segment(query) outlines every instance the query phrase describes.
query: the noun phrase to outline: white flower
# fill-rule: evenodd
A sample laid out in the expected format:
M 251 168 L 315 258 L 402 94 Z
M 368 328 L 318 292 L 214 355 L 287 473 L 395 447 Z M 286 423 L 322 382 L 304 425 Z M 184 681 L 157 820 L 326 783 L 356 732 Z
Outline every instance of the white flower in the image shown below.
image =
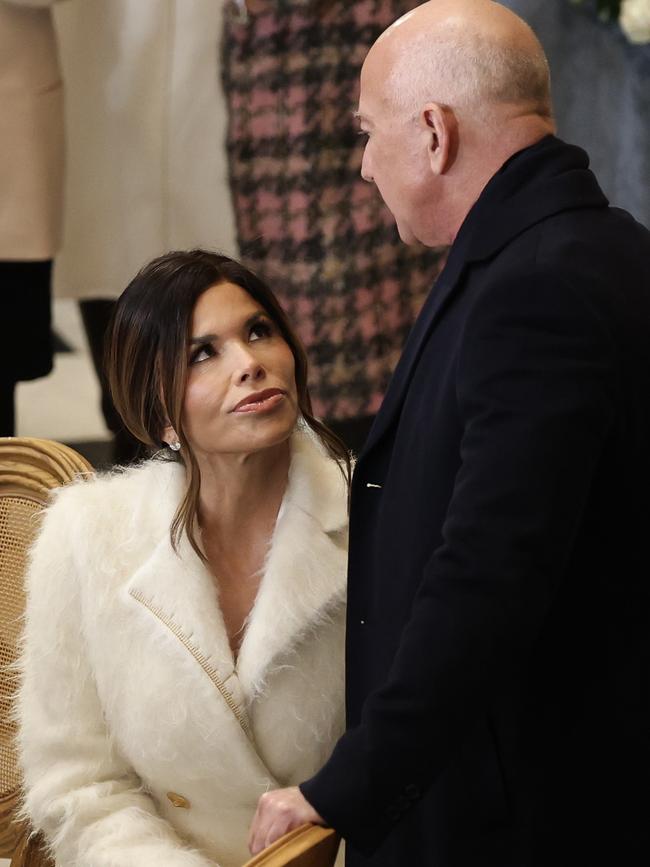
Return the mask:
M 650 0 L 623 0 L 619 20 L 622 29 L 630 41 L 637 44 L 642 44 L 650 42 Z

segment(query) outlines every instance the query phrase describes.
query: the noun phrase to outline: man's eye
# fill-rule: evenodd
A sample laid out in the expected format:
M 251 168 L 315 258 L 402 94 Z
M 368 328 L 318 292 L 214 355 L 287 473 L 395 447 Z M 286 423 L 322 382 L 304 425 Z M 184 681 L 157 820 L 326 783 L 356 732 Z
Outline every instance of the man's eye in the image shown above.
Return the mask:
M 215 355 L 215 349 L 209 344 L 205 344 L 198 347 L 192 354 L 190 358 L 190 364 L 200 363 Z
M 257 340 L 261 338 L 270 336 L 273 331 L 271 323 L 263 320 L 258 322 L 257 322 L 251 327 L 250 334 L 250 340 Z
M 369 138 L 370 133 L 366 130 L 358 130 L 357 135 L 367 138 Z

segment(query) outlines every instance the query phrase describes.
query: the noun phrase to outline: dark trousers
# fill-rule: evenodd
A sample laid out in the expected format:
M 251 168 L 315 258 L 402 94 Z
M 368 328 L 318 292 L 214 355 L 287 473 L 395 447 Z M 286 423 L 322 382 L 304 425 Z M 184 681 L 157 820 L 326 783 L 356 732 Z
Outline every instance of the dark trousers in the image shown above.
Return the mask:
M 79 302 L 81 316 L 88 341 L 93 365 L 100 384 L 102 413 L 108 428 L 114 435 L 114 459 L 117 463 L 126 464 L 145 456 L 145 447 L 126 430 L 112 400 L 104 365 L 104 357 L 106 337 L 116 301 L 109 299 L 88 299 Z
M 15 436 L 15 418 L 14 397 L 16 383 L 46 376 L 51 370 L 53 357 L 51 331 L 51 260 L 25 261 L 3 260 L 0 264 L 0 284 L 3 300 L 3 315 L 0 330 L 0 436 Z
M 0 381 L 0 436 L 15 436 L 15 402 L 14 398 L 15 390 L 15 382 Z

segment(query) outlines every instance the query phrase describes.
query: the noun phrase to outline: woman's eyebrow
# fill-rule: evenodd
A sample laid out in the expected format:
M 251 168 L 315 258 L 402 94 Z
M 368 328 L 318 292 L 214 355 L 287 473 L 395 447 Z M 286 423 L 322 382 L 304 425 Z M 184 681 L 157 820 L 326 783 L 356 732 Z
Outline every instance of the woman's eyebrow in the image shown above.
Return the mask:
M 190 338 L 189 345 L 194 345 L 212 342 L 218 339 L 218 335 L 215 333 L 208 333 L 210 334 L 199 335 Z M 266 313 L 262 310 L 257 311 L 246 319 L 242 326 L 244 330 L 252 326 L 261 318 L 268 318 Z
M 218 336 L 215 334 L 207 334 L 203 335 L 198 335 L 189 339 L 189 345 L 194 345 L 212 342 L 212 341 L 216 340 Z

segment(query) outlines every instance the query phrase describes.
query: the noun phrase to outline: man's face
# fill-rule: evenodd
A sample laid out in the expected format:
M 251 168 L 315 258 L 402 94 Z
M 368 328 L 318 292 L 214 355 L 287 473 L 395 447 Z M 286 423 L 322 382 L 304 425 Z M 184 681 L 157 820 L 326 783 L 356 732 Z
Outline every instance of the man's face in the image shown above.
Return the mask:
M 407 244 L 426 243 L 427 227 L 433 207 L 434 181 L 428 158 L 426 132 L 419 128 L 416 119 L 392 106 L 382 93 L 382 73 L 373 57 L 362 68 L 358 118 L 362 134 L 367 136 L 361 171 L 364 180 L 375 183 L 386 205 L 394 216 L 401 239 Z

